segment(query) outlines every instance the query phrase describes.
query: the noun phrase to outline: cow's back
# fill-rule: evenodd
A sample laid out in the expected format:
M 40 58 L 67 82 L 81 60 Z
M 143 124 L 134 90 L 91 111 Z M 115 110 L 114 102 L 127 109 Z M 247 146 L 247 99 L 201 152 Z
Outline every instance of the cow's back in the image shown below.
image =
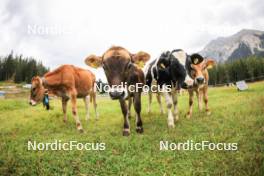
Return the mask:
M 55 70 L 44 75 L 44 77 L 48 79 L 48 82 L 52 82 L 52 83 L 51 87 L 56 91 L 57 88 L 60 92 L 63 88 L 63 90 L 76 90 L 77 92 L 78 97 L 83 97 L 85 96 L 92 91 L 93 91 L 93 87 L 95 82 L 95 76 L 91 71 L 76 67 L 72 65 L 63 65 L 61 66 Z

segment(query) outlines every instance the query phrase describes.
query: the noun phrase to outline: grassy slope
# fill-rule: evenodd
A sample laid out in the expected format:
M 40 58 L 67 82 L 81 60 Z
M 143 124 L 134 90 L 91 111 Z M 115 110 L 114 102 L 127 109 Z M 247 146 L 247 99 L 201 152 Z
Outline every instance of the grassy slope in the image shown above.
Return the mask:
M 79 175 L 162 175 L 216 175 L 263 175 L 264 169 L 264 96 L 264 82 L 250 84 L 250 90 L 243 92 L 238 92 L 233 88 L 218 88 L 210 89 L 209 96 L 209 103 L 213 113 L 209 118 L 203 113 L 198 113 L 196 100 L 193 118 L 189 120 L 183 117 L 187 110 L 187 94 L 179 98 L 180 120 L 172 130 L 167 128 L 166 115 L 159 115 L 159 111 L 156 101 L 154 101 L 152 115 L 146 114 L 147 97 L 143 97 L 143 110 L 142 115 L 144 122 L 145 135 L 138 135 L 135 131 L 135 118 L 131 120 L 131 128 L 132 134 L 128 137 L 122 137 L 122 128 L 123 120 L 118 103 L 101 97 L 98 101 L 98 107 L 101 119 L 97 122 L 94 118 L 93 108 L 91 112 L 91 120 L 87 123 L 84 119 L 85 112 L 83 102 L 78 102 L 79 112 L 85 131 L 84 135 L 78 133 L 69 109 L 68 108 L 69 122 L 65 125 L 62 121 L 62 114 L 60 101 L 51 101 L 54 110 L 47 112 L 41 106 L 33 107 L 27 105 L 26 99 L 20 99 L 0 100 L 0 173 L 8 175 L 23 175 L 52 175 L 56 174 Z M 106 151 L 27 151 L 27 140 L 34 140 L 41 142 L 52 142 L 56 139 L 64 141 L 76 140 L 80 142 L 106 142 Z M 235 152 L 227 151 L 159 151 L 159 140 L 168 140 L 172 142 L 184 142 L 189 139 L 198 142 L 205 140 L 213 142 L 237 142 L 239 150 Z

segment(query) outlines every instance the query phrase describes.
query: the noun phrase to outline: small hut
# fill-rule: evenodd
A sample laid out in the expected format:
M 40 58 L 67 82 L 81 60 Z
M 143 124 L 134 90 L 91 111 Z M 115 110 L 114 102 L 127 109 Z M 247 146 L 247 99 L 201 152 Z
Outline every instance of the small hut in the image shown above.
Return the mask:
M 7 92 L 3 91 L 0 91 L 0 99 L 6 98 L 5 97 L 5 93 Z

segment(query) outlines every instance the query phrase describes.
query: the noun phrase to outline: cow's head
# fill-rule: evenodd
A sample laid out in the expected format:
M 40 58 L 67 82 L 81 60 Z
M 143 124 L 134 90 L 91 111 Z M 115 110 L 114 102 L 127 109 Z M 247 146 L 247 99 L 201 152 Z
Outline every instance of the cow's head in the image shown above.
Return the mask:
M 123 88 L 119 89 L 115 88 L 121 85 L 127 83 L 129 76 L 131 76 L 136 68 L 134 67 L 141 67 L 150 59 L 150 55 L 148 53 L 141 51 L 136 54 L 132 54 L 129 52 L 124 48 L 116 46 L 109 48 L 102 56 L 91 55 L 86 58 L 85 61 L 86 64 L 94 68 L 102 67 L 103 68 L 108 81 L 108 84 L 112 87 L 110 91 L 109 92 L 110 97 L 113 99 L 124 99 L 126 98 L 128 94 L 127 90 Z
M 189 77 L 186 71 L 185 66 L 187 55 L 183 50 L 179 49 L 175 50 L 171 51 L 173 52 L 167 51 L 162 53 L 156 62 L 156 66 L 158 81 L 159 84 L 171 84 L 171 80 L 177 87 L 177 89 L 179 89 L 183 87 L 186 88 L 192 85 L 193 84 L 193 80 Z
M 190 71 L 190 75 L 194 81 L 194 84 L 199 86 L 204 84 L 207 83 L 208 79 L 208 74 L 207 69 L 211 68 L 215 65 L 215 61 L 213 59 L 207 58 L 206 59 L 201 56 L 202 55 L 197 54 L 193 54 L 189 57 L 191 58 L 191 63 L 190 67 L 191 67 Z
M 33 106 L 42 101 L 44 97 L 45 91 L 45 89 L 42 83 L 42 79 L 38 76 L 34 76 L 36 77 L 33 77 L 31 83 L 31 87 L 30 100 L 29 104 Z

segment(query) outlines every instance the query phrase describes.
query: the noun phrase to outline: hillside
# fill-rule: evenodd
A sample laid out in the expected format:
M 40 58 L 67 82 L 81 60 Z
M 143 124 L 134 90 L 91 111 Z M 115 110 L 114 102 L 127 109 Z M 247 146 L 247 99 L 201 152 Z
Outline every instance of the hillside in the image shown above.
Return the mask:
M 252 30 L 244 29 L 231 36 L 227 37 L 220 37 L 208 43 L 202 51 L 200 51 L 201 54 L 207 57 L 211 57 L 215 59 L 215 60 L 219 62 L 223 62 L 243 58 L 245 58 L 252 55 L 263 56 L 264 56 L 264 31 Z

